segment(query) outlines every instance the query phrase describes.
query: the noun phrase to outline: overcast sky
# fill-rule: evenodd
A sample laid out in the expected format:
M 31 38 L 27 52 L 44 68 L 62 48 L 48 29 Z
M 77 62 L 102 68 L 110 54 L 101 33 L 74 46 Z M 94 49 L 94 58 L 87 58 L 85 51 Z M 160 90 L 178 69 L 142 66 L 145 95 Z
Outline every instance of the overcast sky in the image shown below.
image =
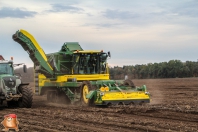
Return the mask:
M 23 29 L 32 34 L 46 53 L 51 53 L 59 51 L 64 42 L 78 42 L 84 50 L 99 50 L 110 51 L 112 56 L 109 60 L 109 66 L 117 66 L 165 62 L 175 59 L 183 61 L 197 61 L 198 57 L 198 0 L 116 0 L 42 0 L 19 0 L 15 1 L 11 0 L 0 0 L 0 52 L 7 60 L 13 55 L 15 64 L 23 62 L 30 66 L 34 66 L 28 55 L 19 44 L 12 40 L 12 35 L 18 30 Z

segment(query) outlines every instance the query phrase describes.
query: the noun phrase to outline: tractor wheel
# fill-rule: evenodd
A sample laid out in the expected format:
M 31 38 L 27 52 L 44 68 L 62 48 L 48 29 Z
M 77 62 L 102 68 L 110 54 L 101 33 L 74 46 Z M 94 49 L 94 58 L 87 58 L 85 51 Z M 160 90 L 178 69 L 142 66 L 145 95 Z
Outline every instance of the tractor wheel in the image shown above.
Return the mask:
M 127 79 L 124 81 L 124 85 L 127 86 L 129 86 L 133 88 L 135 88 L 135 86 L 133 82 L 131 81 L 133 80 Z
M 81 104 L 84 106 L 92 106 L 94 103 L 94 98 L 90 99 L 87 99 L 86 96 L 92 89 L 92 86 L 89 81 L 83 81 L 82 85 L 81 86 Z
M 21 87 L 21 90 L 22 96 L 18 101 L 18 103 L 19 107 L 24 108 L 31 108 L 32 105 L 33 95 L 32 89 L 29 87 L 27 86 L 29 85 L 25 85 Z

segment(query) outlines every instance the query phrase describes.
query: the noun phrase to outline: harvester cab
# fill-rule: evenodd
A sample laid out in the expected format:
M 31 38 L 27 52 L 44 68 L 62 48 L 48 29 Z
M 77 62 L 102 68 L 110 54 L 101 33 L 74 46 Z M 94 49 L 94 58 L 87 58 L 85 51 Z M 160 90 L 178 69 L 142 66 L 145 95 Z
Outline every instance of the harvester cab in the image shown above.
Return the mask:
M 24 63 L 17 64 L 13 64 L 13 58 L 10 59 L 12 60 L 5 60 L 0 54 L 0 104 L 2 105 L 4 101 L 6 101 L 9 108 L 10 107 L 27 107 L 27 108 L 31 107 L 32 103 L 32 90 L 27 87 L 29 85 L 27 84 L 22 82 L 21 78 L 14 73 L 14 67 L 17 66 L 21 65 Z M 26 67 L 24 64 L 23 70 L 24 68 L 24 72 L 26 72 Z
M 108 55 L 101 50 L 102 51 L 83 51 L 82 48 L 79 50 L 74 50 L 71 58 L 72 60 L 71 59 L 72 74 L 102 74 L 107 73 L 106 68 L 107 65 L 106 60 L 108 56 Z M 63 44 L 65 45 L 69 46 L 69 44 Z
M 65 42 L 59 51 L 54 53 L 46 54 L 31 34 L 24 30 L 18 30 L 12 37 L 14 41 L 18 42 L 29 55 L 34 64 L 35 72 L 35 91 L 38 95 L 42 95 L 47 94 L 47 100 L 50 102 L 57 102 L 65 100 L 64 103 L 71 103 L 80 102 L 84 105 L 100 105 L 121 104 L 150 103 L 150 97 L 145 85 L 143 85 L 140 87 L 136 87 L 131 80 L 110 80 L 108 62 L 107 64 L 107 59 L 111 57 L 110 52 L 105 52 L 102 50 L 83 50 L 78 42 Z

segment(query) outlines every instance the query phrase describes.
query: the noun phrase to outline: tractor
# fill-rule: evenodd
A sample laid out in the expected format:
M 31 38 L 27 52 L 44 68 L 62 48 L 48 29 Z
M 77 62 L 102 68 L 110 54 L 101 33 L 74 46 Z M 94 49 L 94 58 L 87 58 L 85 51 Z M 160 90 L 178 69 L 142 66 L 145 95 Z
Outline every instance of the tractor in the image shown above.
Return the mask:
M 0 104 L 3 105 L 3 102 L 6 101 L 8 107 L 20 107 L 31 108 L 32 104 L 33 96 L 33 92 L 31 88 L 27 86 L 30 84 L 26 83 L 23 83 L 21 77 L 22 76 L 16 76 L 18 75 L 14 73 L 14 67 L 17 66 L 23 65 L 23 71 L 26 72 L 27 70 L 26 65 L 24 65 L 24 63 L 17 64 L 13 64 L 13 58 L 10 59 L 12 60 L 5 60 L 3 56 L 1 54 L 0 57 Z

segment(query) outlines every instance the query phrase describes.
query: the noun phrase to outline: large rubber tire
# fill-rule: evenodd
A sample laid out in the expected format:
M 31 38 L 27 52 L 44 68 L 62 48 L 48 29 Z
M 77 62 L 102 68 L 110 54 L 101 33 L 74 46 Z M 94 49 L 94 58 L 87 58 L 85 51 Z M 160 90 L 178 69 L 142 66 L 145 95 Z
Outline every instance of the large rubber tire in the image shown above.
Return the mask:
M 81 97 L 80 101 L 81 99 L 81 104 L 84 106 L 93 106 L 94 104 L 94 98 L 90 99 L 87 99 L 86 96 L 92 89 L 92 86 L 89 81 L 83 81 L 82 85 L 81 86 Z
M 129 86 L 133 88 L 135 88 L 135 86 L 133 82 L 131 81 L 133 80 L 127 79 L 124 81 L 124 85 L 127 86 Z
M 22 86 L 21 90 L 22 96 L 18 101 L 18 103 L 19 107 L 24 108 L 31 108 L 32 107 L 33 95 L 32 89 L 29 87 L 27 86 L 29 85 L 25 85 L 23 86 Z

